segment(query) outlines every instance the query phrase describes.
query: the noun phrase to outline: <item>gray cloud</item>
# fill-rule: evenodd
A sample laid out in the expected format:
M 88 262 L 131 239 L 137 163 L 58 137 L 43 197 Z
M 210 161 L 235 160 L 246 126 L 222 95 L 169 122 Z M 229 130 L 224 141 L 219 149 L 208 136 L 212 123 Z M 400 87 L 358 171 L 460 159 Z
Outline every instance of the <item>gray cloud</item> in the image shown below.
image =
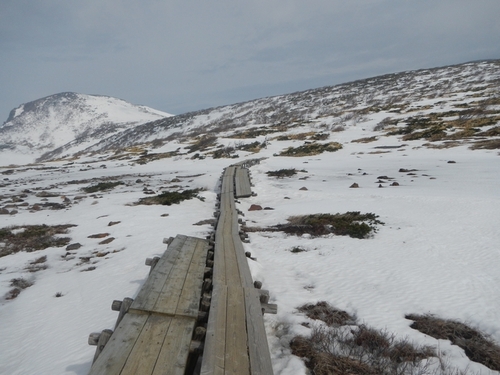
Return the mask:
M 226 0 L 215 2 L 200 1 L 118 0 L 43 0 L 3 0 L 0 4 L 0 117 L 7 118 L 8 111 L 21 103 L 58 92 L 69 91 L 110 95 L 175 113 L 241 101 L 259 97 L 333 84 L 390 72 L 452 64 L 473 60 L 500 57 L 499 27 L 500 2 L 496 0 L 350 0 L 319 0 L 255 1 L 238 3 Z

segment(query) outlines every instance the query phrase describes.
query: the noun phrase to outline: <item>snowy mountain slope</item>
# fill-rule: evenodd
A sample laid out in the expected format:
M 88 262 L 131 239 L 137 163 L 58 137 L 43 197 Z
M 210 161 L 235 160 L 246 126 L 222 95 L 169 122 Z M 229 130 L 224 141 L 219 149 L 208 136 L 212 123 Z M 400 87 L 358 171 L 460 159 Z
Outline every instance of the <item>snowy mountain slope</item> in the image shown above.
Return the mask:
M 133 105 L 122 100 L 106 96 L 88 95 L 67 92 L 53 95 L 24 104 L 12 110 L 7 120 L 0 128 L 0 149 L 15 150 L 37 157 L 51 150 L 54 157 L 58 156 L 71 144 L 72 152 L 76 152 L 80 148 L 84 148 L 102 138 L 137 125 L 154 120 L 171 116 L 172 115 L 143 106 Z
M 0 257 L 0 374 L 88 374 L 95 348 L 87 345 L 87 334 L 114 327 L 117 313 L 110 310 L 112 300 L 135 296 L 148 274 L 144 259 L 164 252 L 163 238 L 180 234 L 204 237 L 213 229 L 205 220 L 213 217 L 220 173 L 225 166 L 244 159 L 263 158 L 251 170 L 256 197 L 240 199 L 239 207 L 251 241 L 243 246 L 257 259 L 248 261 L 254 278 L 261 281 L 278 307 L 278 314 L 265 316 L 275 375 L 307 375 L 306 362 L 291 353 L 290 342 L 297 335 L 308 336 L 319 323 L 298 311 L 299 305 L 324 301 L 357 317 L 359 322 L 420 344 L 431 345 L 441 356 L 441 364 L 435 357 L 425 361 L 433 371 L 420 374 L 451 374 L 454 368 L 469 374 L 500 374 L 470 360 L 463 349 L 414 330 L 405 314 L 431 314 L 468 323 L 487 334 L 500 345 L 500 262 L 498 221 L 500 209 L 500 177 L 498 121 L 499 62 L 492 61 L 380 77 L 339 86 L 201 111 L 151 122 L 112 136 L 76 158 L 0 169 L 0 255 L 10 248 L 13 236 L 27 238 L 32 225 L 74 225 L 57 236 L 81 247 L 52 246 L 35 251 L 18 251 Z M 289 216 L 322 213 L 341 213 L 351 211 L 372 212 L 384 223 L 373 236 L 363 239 L 332 235 L 294 235 L 258 229 L 286 223 Z M 138 200 L 165 192 L 201 188 L 200 197 L 170 206 L 135 204 Z M 277 179 L 266 173 L 295 168 L 296 175 Z M 337 151 L 314 153 L 329 143 L 342 145 Z M 110 182 L 109 188 L 92 192 L 84 189 Z M 270 209 L 248 211 L 253 203 Z
M 202 134 L 228 135 L 240 128 L 282 125 L 286 127 L 297 126 L 303 123 L 314 123 L 318 129 L 330 130 L 365 122 L 372 118 L 392 120 L 404 124 L 407 119 L 432 113 L 442 112 L 448 102 L 454 104 L 454 110 L 462 110 L 464 116 L 482 116 L 479 112 L 486 106 L 499 106 L 500 86 L 500 60 L 494 60 L 453 66 L 392 74 L 353 82 L 274 97 L 265 98 L 237 104 L 189 113 L 160 120 L 135 127 L 114 135 L 91 147 L 89 151 L 104 151 L 155 141 L 156 146 L 180 138 L 192 137 Z

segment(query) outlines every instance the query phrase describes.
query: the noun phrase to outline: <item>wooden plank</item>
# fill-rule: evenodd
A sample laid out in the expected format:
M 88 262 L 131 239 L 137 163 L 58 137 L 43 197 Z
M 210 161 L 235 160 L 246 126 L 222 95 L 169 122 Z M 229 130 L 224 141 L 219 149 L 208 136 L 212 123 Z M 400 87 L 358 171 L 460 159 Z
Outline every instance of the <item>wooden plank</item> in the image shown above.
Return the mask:
M 242 375 L 249 374 L 250 368 L 247 345 L 246 322 L 246 314 L 244 302 L 244 289 L 238 286 L 228 286 L 227 292 L 226 341 L 225 366 L 225 375 Z
M 272 375 L 273 373 L 272 365 L 269 353 L 270 353 L 268 345 L 267 337 L 263 320 L 260 299 L 260 295 L 259 291 L 253 288 L 244 288 L 245 296 L 246 318 L 248 341 L 248 350 L 252 375 Z
M 198 316 L 200 299 L 201 297 L 201 291 L 204 279 L 204 274 L 208 249 L 208 245 L 207 241 L 197 239 L 194 252 L 191 263 L 187 272 L 186 280 L 181 293 L 176 311 L 176 315 L 190 316 L 195 318 Z
M 92 367 L 88 375 L 118 375 L 122 369 L 140 334 L 148 318 L 148 315 L 126 314 L 115 331 Z
M 226 322 L 227 300 L 227 285 L 214 285 L 211 304 L 207 326 L 207 331 L 200 375 L 224 375 L 226 343 Z
M 252 194 L 250 179 L 248 169 L 240 167 L 237 167 L 235 175 L 235 184 L 236 188 L 235 197 L 238 198 L 250 197 Z
M 184 375 L 186 368 L 189 352 L 190 344 L 196 321 L 197 320 L 185 317 L 175 317 L 169 328 L 156 362 L 152 375 Z M 136 374 L 143 374 L 141 371 Z
M 192 238 L 187 238 L 187 239 L 182 247 L 175 266 L 169 274 L 162 287 L 155 304 L 149 311 L 166 314 L 174 315 L 176 312 L 180 297 L 188 274 L 188 270 L 193 258 L 197 241 Z
M 129 310 L 131 312 L 139 313 L 142 311 L 150 311 L 154 306 L 159 297 L 164 284 L 170 273 L 174 268 L 182 247 L 187 238 L 186 236 L 177 235 L 155 267 L 153 271 L 143 285 Z
M 127 360 L 123 369 L 120 373 L 120 375 L 136 375 L 134 374 L 148 375 L 152 374 L 164 341 L 170 326 L 172 325 L 173 317 L 162 315 L 149 315 L 147 321 L 138 338 Z

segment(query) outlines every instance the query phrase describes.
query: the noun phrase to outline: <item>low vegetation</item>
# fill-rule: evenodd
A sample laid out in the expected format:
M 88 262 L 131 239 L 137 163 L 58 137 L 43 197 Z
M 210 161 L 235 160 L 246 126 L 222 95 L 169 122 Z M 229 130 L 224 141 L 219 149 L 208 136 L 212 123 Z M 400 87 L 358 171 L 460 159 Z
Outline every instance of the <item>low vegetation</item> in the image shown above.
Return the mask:
M 10 282 L 10 286 L 13 287 L 7 294 L 4 299 L 11 300 L 17 298 L 21 292 L 23 290 L 33 285 L 33 282 L 29 280 L 25 279 L 21 277 L 22 278 L 16 278 L 11 280 Z
M 169 206 L 173 204 L 178 204 L 183 201 L 191 199 L 197 197 L 201 189 L 187 189 L 189 190 L 170 192 L 164 192 L 158 195 L 144 198 L 141 198 L 137 204 L 150 205 L 156 205 L 154 204 L 163 205 L 167 205 Z
M 30 252 L 45 249 L 51 247 L 62 247 L 67 245 L 71 239 L 67 237 L 59 237 L 58 235 L 68 233 L 68 228 L 76 226 L 74 225 L 60 225 L 50 226 L 43 224 L 45 225 L 14 226 L 0 229 L 0 241 L 5 245 L 0 248 L 0 257 L 15 253 L 22 251 Z
M 103 182 L 97 183 L 97 184 L 82 188 L 84 192 L 89 194 L 94 193 L 101 191 L 111 190 L 112 189 L 117 186 L 125 184 L 123 182 L 119 181 L 109 181 L 107 182 Z
M 288 234 L 302 235 L 306 233 L 315 236 L 330 234 L 341 235 L 347 235 L 353 238 L 361 239 L 366 238 L 371 234 L 377 230 L 377 224 L 385 224 L 378 220 L 378 215 L 371 213 L 362 214 L 359 212 L 345 212 L 347 213 L 327 214 L 318 214 L 294 216 L 288 218 L 288 224 L 277 225 L 276 227 Z
M 316 375 L 334 375 L 338 374 L 365 375 L 432 374 L 428 362 L 422 360 L 437 356 L 432 347 L 415 345 L 406 339 L 399 339 L 393 334 L 371 328 L 363 324 L 358 324 L 357 319 L 344 311 L 336 309 L 323 301 L 315 304 L 309 304 L 299 307 L 299 311 L 307 315 L 310 319 L 322 321 L 326 324 L 315 324 L 309 337 L 297 336 L 291 340 L 290 345 L 293 354 L 304 359 L 307 367 Z
M 195 152 L 204 151 L 211 147 L 215 146 L 218 138 L 216 136 L 208 135 L 202 135 L 195 140 L 194 143 L 187 147 L 189 153 Z
M 305 143 L 298 147 L 290 147 L 284 150 L 277 155 L 282 156 L 290 156 L 295 157 L 310 156 L 320 154 L 324 152 L 334 152 L 342 149 L 342 145 L 337 142 L 332 142 L 323 144 L 314 142 L 310 143 Z
M 347 213 L 327 214 L 318 214 L 294 216 L 288 218 L 288 223 L 265 228 L 259 227 L 252 227 L 242 226 L 242 230 L 246 232 L 276 232 L 280 231 L 299 236 L 306 234 L 313 236 L 319 236 L 331 234 L 340 235 L 346 235 L 353 238 L 364 239 L 368 238 L 377 231 L 377 225 L 385 224 L 378 219 L 378 215 L 371 213 L 362 214 L 359 212 L 345 212 Z
M 143 165 L 156 160 L 162 160 L 160 159 L 170 158 L 174 157 L 178 155 L 178 151 L 170 151 L 172 152 L 158 153 L 146 153 L 141 155 L 137 161 L 138 164 Z
M 410 314 L 405 316 L 405 318 L 413 321 L 410 327 L 437 339 L 449 340 L 453 344 L 462 348 L 469 359 L 476 362 L 480 363 L 489 368 L 496 371 L 500 371 L 500 346 L 495 343 L 484 334 L 473 328 L 463 323 L 453 320 L 439 318 L 433 315 L 423 315 Z
M 275 177 L 279 178 L 290 177 L 294 176 L 298 171 L 294 168 L 290 169 L 283 169 L 272 171 L 270 171 L 266 172 L 267 175 L 271 177 Z

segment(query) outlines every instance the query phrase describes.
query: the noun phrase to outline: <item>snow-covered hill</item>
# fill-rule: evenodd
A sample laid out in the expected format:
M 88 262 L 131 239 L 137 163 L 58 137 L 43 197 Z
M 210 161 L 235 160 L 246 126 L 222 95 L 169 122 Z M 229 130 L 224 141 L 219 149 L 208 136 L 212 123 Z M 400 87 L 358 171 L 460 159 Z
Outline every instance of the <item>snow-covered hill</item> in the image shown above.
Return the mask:
M 122 100 L 107 96 L 89 95 L 67 92 L 53 95 L 24 104 L 12 110 L 7 120 L 0 128 L 0 150 L 4 151 L 8 150 L 27 155 L 33 159 L 40 157 L 46 152 L 50 152 L 52 158 L 63 156 L 65 152 L 73 154 L 106 137 L 116 133 L 147 122 L 171 116 L 170 114 L 159 111 L 143 106 L 134 105 Z
M 0 374 L 88 374 L 95 348 L 87 345 L 87 334 L 113 327 L 118 313 L 110 310 L 112 300 L 134 297 L 149 273 L 143 259 L 164 253 L 163 238 L 180 234 L 203 237 L 211 233 L 220 173 L 225 166 L 247 159 L 262 159 L 250 168 L 256 196 L 240 199 L 238 204 L 250 241 L 243 246 L 255 259 L 248 259 L 253 278 L 261 281 L 278 307 L 278 314 L 264 316 L 275 375 L 307 375 L 305 360 L 293 355 L 289 342 L 298 335 L 306 337 L 323 324 L 298 310 L 301 305 L 323 301 L 357 318 L 357 324 L 388 332 L 398 338 L 433 347 L 436 357 L 415 361 L 426 368 L 412 373 L 431 375 L 500 374 L 468 359 L 467 352 L 445 339 L 437 339 L 413 329 L 408 314 L 429 314 L 466 323 L 489 335 L 493 341 L 500 345 L 500 232 L 498 228 L 500 205 L 500 61 L 489 61 L 396 74 L 160 119 L 113 134 L 68 158 L 0 168 Z M 363 239 L 334 235 L 294 235 L 272 229 L 298 215 L 354 212 L 378 214 L 377 232 Z M 201 189 L 199 197 L 169 206 L 137 204 L 144 198 L 187 189 Z M 248 211 L 253 203 L 267 209 Z

